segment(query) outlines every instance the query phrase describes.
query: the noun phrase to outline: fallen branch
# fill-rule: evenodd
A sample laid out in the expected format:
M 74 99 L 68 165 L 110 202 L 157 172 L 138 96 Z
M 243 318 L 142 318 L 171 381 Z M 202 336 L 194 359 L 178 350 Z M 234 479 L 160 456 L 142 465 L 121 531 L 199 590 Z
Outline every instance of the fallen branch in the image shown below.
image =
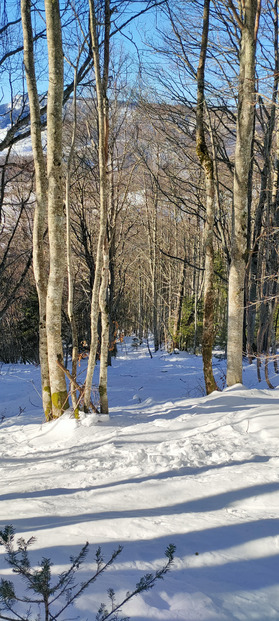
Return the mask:
M 62 369 L 66 376 L 72 383 L 74 387 L 80 394 L 78 401 L 79 402 L 83 399 L 84 395 L 85 386 L 84 385 L 80 386 L 72 376 L 68 370 L 61 361 L 62 360 L 57 359 L 57 365 L 58 365 L 60 369 Z M 99 414 L 98 410 L 90 400 L 90 407 L 94 413 Z

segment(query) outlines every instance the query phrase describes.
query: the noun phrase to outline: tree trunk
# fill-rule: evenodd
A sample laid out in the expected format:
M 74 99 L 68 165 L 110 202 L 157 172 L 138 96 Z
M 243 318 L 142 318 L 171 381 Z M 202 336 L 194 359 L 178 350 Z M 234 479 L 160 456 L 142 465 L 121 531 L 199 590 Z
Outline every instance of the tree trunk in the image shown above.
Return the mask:
M 158 224 L 157 221 L 158 199 L 158 191 L 156 187 L 155 191 L 154 202 L 152 211 L 151 216 L 151 259 L 150 263 L 152 283 L 151 282 L 152 290 L 152 322 L 153 326 L 154 346 L 154 351 L 157 352 L 159 348 L 159 340 L 158 317 L 158 260 L 157 237 L 157 228 Z
M 205 266 L 204 277 L 204 306 L 203 327 L 202 350 L 204 376 L 207 395 L 217 388 L 212 367 L 212 350 L 215 336 L 214 313 L 214 262 L 213 233 L 215 209 L 215 189 L 213 169 L 213 162 L 208 150 L 205 138 L 204 115 L 205 100 L 204 99 L 204 77 L 208 38 L 210 0 L 204 0 L 203 27 L 199 64 L 197 72 L 197 99 L 196 122 L 196 148 L 199 159 L 204 172 L 205 178 L 206 210 L 206 219 L 204 229 Z
M 65 377 L 61 368 L 57 364 L 57 360 L 63 360 L 63 353 L 61 333 L 61 317 L 62 295 L 66 264 L 65 259 L 65 219 L 63 211 L 62 158 L 62 115 L 63 93 L 63 52 L 59 4 L 58 0 L 45 0 L 49 71 L 49 81 L 47 115 L 47 164 L 48 186 L 48 220 L 50 267 L 47 295 L 46 320 L 47 332 L 48 355 L 53 418 L 57 418 L 69 407 Z
M 138 335 L 140 342 L 142 342 L 143 336 L 143 301 L 142 282 L 141 267 L 139 263 L 138 270 Z
M 149 204 L 149 197 L 147 191 L 147 187 L 145 187 L 146 224 L 146 228 L 148 233 L 149 262 L 149 266 L 151 283 L 151 300 L 152 304 L 151 313 L 151 321 L 154 343 L 154 351 L 157 352 L 159 348 L 158 314 L 158 275 L 157 277 L 158 268 L 157 230 L 158 194 L 158 189 L 157 185 L 153 188 L 151 184 L 151 190 L 152 196 L 150 200 L 151 206 Z M 157 151 L 157 160 L 159 156 Z
M 279 181 L 279 129 L 277 123 L 276 134 L 276 148 L 274 172 L 272 183 L 269 219 L 267 227 L 271 234 L 265 241 L 264 252 L 264 272 L 262 276 L 263 284 L 262 300 L 261 301 L 259 315 L 259 324 L 257 338 L 257 347 L 258 358 L 259 362 L 262 353 L 266 354 L 265 374 L 268 385 L 272 387 L 268 379 L 268 359 L 270 351 L 274 320 L 278 297 L 278 238 L 279 216 L 278 203 Z M 258 363 L 258 378 L 260 382 L 260 363 Z
M 173 330 L 173 348 L 179 348 L 179 330 L 180 326 L 182 309 L 183 299 L 184 287 L 186 272 L 186 260 L 181 265 L 178 284 L 178 290 L 174 315 Z M 185 239 L 184 241 L 184 247 L 185 245 Z
M 98 240 L 94 283 L 92 292 L 91 313 L 91 342 L 85 386 L 84 407 L 88 411 L 91 398 L 91 389 L 93 376 L 95 365 L 98 340 L 99 293 L 102 275 L 103 261 L 103 252 L 107 231 L 108 195 L 107 167 L 108 165 L 108 136 L 109 130 L 107 89 L 108 83 L 109 53 L 110 13 L 110 4 L 109 0 L 105 0 L 105 23 L 104 48 L 103 77 L 101 74 L 101 66 L 99 52 L 99 45 L 95 1 L 89 0 L 90 14 L 90 28 L 94 66 L 96 85 L 98 120 L 98 148 L 99 170 L 100 214 L 99 236 Z
M 43 407 L 46 419 L 49 420 L 52 415 L 48 360 L 46 326 L 46 306 L 47 284 L 47 272 L 44 251 L 44 234 L 46 226 L 47 192 L 47 184 L 46 169 L 42 145 L 41 133 L 40 108 L 35 71 L 33 41 L 33 35 L 31 19 L 31 0 L 21 0 L 21 11 L 24 46 L 24 63 L 25 67 L 30 110 L 31 126 L 31 137 L 35 171 L 36 189 L 36 199 L 33 229 L 33 268 L 39 303 L 39 352 L 41 372 L 42 394 Z
M 100 366 L 99 383 L 100 405 L 100 410 L 102 414 L 108 414 L 108 407 L 107 382 L 108 354 L 109 347 L 110 325 L 108 307 L 108 299 L 107 299 L 109 279 L 109 255 L 108 240 L 105 238 L 103 254 L 103 259 L 102 278 L 99 298 L 101 314 L 101 345 Z
M 235 153 L 235 164 L 233 194 L 233 217 L 232 230 L 231 261 L 229 277 L 228 313 L 227 377 L 227 385 L 231 386 L 237 383 L 242 383 L 242 357 L 243 335 L 244 295 L 245 272 L 247 259 L 247 218 L 248 196 L 248 185 L 254 122 L 255 90 L 255 54 L 258 22 L 260 9 L 258 0 L 242 0 L 240 4 L 242 9 L 242 20 L 233 6 L 234 14 L 241 31 L 239 83 L 236 144 Z
M 77 116 L 76 103 L 77 68 L 76 66 L 75 70 L 73 100 L 73 110 L 74 116 L 70 151 L 67 163 L 66 178 L 65 203 L 66 215 L 66 241 L 67 263 L 68 285 L 68 316 L 71 328 L 72 346 L 72 368 L 71 393 L 72 405 L 76 416 L 78 416 L 78 405 L 75 385 L 77 373 L 78 349 L 78 336 L 74 308 L 74 293 L 73 270 L 71 239 L 70 201 L 70 187 L 71 169 L 74 152 L 76 133 Z
M 274 54 L 274 76 L 272 100 L 269 112 L 269 119 L 266 128 L 263 153 L 264 162 L 261 174 L 261 185 L 259 202 L 256 210 L 250 271 L 250 285 L 247 330 L 247 344 L 249 360 L 251 364 L 254 355 L 253 348 L 255 333 L 257 292 L 258 268 L 258 260 L 264 208 L 267 201 L 268 193 L 268 182 L 270 177 L 272 146 L 275 127 L 279 77 L 278 32 L 278 2 L 276 0 L 273 5 L 274 43 L 273 42 Z M 275 182 L 275 187 L 277 186 L 277 182 Z M 277 188 L 274 193 L 277 194 Z M 271 202 L 274 202 L 272 197 Z

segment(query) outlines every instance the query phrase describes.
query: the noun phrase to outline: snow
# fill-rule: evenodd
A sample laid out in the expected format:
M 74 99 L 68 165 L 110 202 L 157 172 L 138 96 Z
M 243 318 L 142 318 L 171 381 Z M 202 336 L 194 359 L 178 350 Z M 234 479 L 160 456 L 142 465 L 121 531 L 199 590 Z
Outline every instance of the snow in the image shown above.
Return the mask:
M 43 419 L 40 397 L 40 369 L 30 365 L 2 365 L 0 377 L 0 413 L 1 481 L 0 527 L 13 523 L 19 536 L 36 536 L 30 559 L 35 565 L 43 556 L 52 558 L 54 574 L 68 567 L 69 557 L 77 553 L 88 539 L 91 550 L 79 576 L 83 581 L 94 566 L 94 551 L 99 543 L 106 559 L 120 543 L 124 549 L 111 568 L 87 591 L 78 599 L 67 618 L 93 621 L 99 604 L 106 599 L 106 589 L 114 587 L 118 601 L 146 572 L 158 569 L 165 563 L 164 551 L 170 542 L 177 547 L 173 569 L 152 590 L 131 600 L 123 609 L 123 613 L 136 621 L 162 620 L 167 621 L 267 621 L 279 619 L 279 452 L 279 387 L 272 390 L 257 382 L 255 365 L 244 365 L 244 384 L 204 396 L 201 357 L 187 354 L 170 355 L 161 351 L 151 359 L 144 344 L 134 351 L 128 339 L 121 347 L 109 373 L 110 417 L 83 414 L 78 422 L 67 413 L 59 420 L 46 424 Z M 214 359 L 217 382 L 222 386 L 226 361 Z M 1 551 L 0 570 L 2 578 L 12 575 Z M 279 386 L 279 375 L 270 378 L 275 386 Z

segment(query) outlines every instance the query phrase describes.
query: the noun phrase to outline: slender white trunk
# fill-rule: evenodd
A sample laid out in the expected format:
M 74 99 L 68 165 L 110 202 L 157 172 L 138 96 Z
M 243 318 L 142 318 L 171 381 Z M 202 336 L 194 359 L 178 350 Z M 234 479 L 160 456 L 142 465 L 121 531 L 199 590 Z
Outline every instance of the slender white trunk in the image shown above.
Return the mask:
M 107 376 L 109 342 L 110 326 L 107 295 L 109 280 L 109 250 L 107 237 L 105 239 L 103 253 L 103 259 L 102 278 L 99 299 L 101 314 L 101 345 L 100 366 L 99 383 L 100 405 L 100 411 L 104 414 L 108 414 Z
M 204 292 L 204 305 L 203 328 L 202 346 L 203 366 L 204 376 L 207 395 L 217 388 L 213 373 L 212 364 L 212 350 L 215 336 L 214 315 L 215 298 L 214 293 L 214 259 L 213 234 L 215 211 L 215 186 L 213 166 L 213 161 L 206 145 L 204 115 L 205 106 L 204 87 L 204 77 L 208 40 L 209 19 L 210 11 L 210 0 L 204 0 L 203 25 L 200 55 L 197 73 L 197 99 L 196 122 L 196 148 L 199 159 L 204 172 L 205 180 L 206 214 L 203 239 L 205 251 Z
M 233 195 L 233 215 L 231 263 L 229 277 L 228 322 L 227 367 L 227 381 L 228 387 L 237 383 L 242 383 L 243 324 L 244 314 L 244 294 L 245 274 L 247 258 L 247 220 L 248 198 L 248 184 L 251 155 L 251 146 L 253 134 L 255 98 L 255 56 L 257 27 L 260 6 L 258 0 L 246 0 L 241 2 L 242 8 L 243 21 L 239 24 L 241 28 L 241 36 L 238 109 L 237 120 L 237 132 L 235 154 L 235 165 Z
M 66 214 L 66 240 L 67 262 L 68 286 L 68 303 L 67 307 L 69 320 L 71 329 L 72 345 L 72 370 L 71 393 L 72 405 L 77 417 L 78 415 L 78 404 L 75 386 L 77 372 L 78 350 L 78 338 L 77 329 L 74 311 L 74 288 L 73 267 L 71 241 L 71 230 L 70 207 L 70 189 L 71 169 L 74 152 L 76 133 L 77 116 L 76 113 L 76 95 L 77 73 L 77 66 L 75 70 L 74 83 L 73 108 L 74 118 L 70 151 L 67 163 L 66 178 L 65 204 Z
M 153 211 L 151 215 L 151 241 L 152 245 L 151 252 L 151 263 L 152 285 L 152 292 L 153 314 L 153 324 L 154 346 L 154 352 L 158 351 L 159 347 L 158 319 L 158 267 L 157 232 L 157 202 L 158 204 L 157 191 L 154 200 L 154 206 Z
M 48 186 L 48 220 L 50 267 L 48 284 L 46 318 L 49 367 L 53 417 L 55 418 L 61 415 L 68 406 L 67 390 L 64 372 L 57 364 L 57 360 L 63 360 L 63 353 L 61 331 L 61 317 L 62 295 L 66 265 L 65 256 L 65 218 L 63 210 L 62 157 L 62 115 L 63 93 L 63 55 L 59 0 L 45 0 L 49 71 L 49 81 L 47 115 L 47 164 Z
M 174 314 L 173 327 L 173 348 L 179 348 L 179 333 L 181 318 L 182 307 L 183 299 L 184 287 L 186 272 L 186 262 L 184 261 L 181 265 L 177 288 L 177 296 Z M 184 259 L 186 254 L 185 247 L 185 239 L 184 242 Z
M 30 111 L 32 148 L 34 161 L 36 188 L 36 199 L 33 229 L 33 268 L 39 303 L 39 350 L 41 373 L 43 407 L 46 419 L 50 420 L 52 413 L 48 360 L 46 326 L 47 269 L 44 252 L 44 233 L 46 228 L 47 186 L 46 168 L 42 145 L 40 114 L 40 109 L 35 70 L 33 43 L 33 35 L 31 17 L 31 0 L 21 0 L 21 11 L 24 47 L 24 63 L 25 67 Z
M 108 134 L 109 130 L 108 119 L 108 101 L 107 96 L 109 53 L 110 11 L 110 4 L 109 0 L 105 0 L 105 24 L 104 47 L 103 75 L 101 75 L 101 66 L 99 52 L 99 45 L 95 1 L 89 0 L 90 14 L 90 28 L 96 86 L 98 118 L 98 148 L 99 170 L 100 214 L 99 233 L 96 258 L 94 284 L 92 292 L 91 311 L 91 342 L 85 386 L 84 401 L 85 410 L 89 409 L 91 397 L 91 390 L 97 350 L 98 338 L 99 296 L 102 275 L 103 261 L 103 252 L 107 231 L 108 203 L 108 185 L 107 176 L 108 154 Z

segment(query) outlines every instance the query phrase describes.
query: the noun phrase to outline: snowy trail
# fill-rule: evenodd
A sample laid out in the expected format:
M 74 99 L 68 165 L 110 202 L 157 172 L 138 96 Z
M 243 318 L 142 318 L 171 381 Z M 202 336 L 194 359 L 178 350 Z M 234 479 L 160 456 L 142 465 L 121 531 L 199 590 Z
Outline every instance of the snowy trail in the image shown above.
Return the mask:
M 152 591 L 131 601 L 122 612 L 136 621 L 162 620 L 183 621 L 279 620 L 279 390 L 258 389 L 255 367 L 245 367 L 244 376 L 247 387 L 239 386 L 206 397 L 199 394 L 202 378 L 200 358 L 181 354 L 177 356 L 158 355 L 151 360 L 143 347 L 135 352 L 127 348 L 114 363 L 109 376 L 111 417 L 98 424 L 95 416 L 87 416 L 76 422 L 66 414 L 58 421 L 43 425 L 38 396 L 33 387 L 39 384 L 39 370 L 29 366 L 5 367 L 0 377 L 1 409 L 5 416 L 0 426 L 1 464 L 1 481 L 0 525 L 13 523 L 18 534 L 37 536 L 31 557 L 34 564 L 43 556 L 50 556 L 55 563 L 55 571 L 59 572 L 87 540 L 92 544 L 92 554 L 84 568 L 83 579 L 92 561 L 95 544 L 100 544 L 107 557 L 118 544 L 124 544 L 124 550 L 106 576 L 78 600 L 70 616 L 93 621 L 99 602 L 104 601 L 106 588 L 113 586 L 119 596 L 132 588 L 143 572 L 159 568 L 163 562 L 164 550 L 170 542 L 177 546 L 174 568 Z M 2 576 L 9 572 L 1 554 L 0 565 Z

